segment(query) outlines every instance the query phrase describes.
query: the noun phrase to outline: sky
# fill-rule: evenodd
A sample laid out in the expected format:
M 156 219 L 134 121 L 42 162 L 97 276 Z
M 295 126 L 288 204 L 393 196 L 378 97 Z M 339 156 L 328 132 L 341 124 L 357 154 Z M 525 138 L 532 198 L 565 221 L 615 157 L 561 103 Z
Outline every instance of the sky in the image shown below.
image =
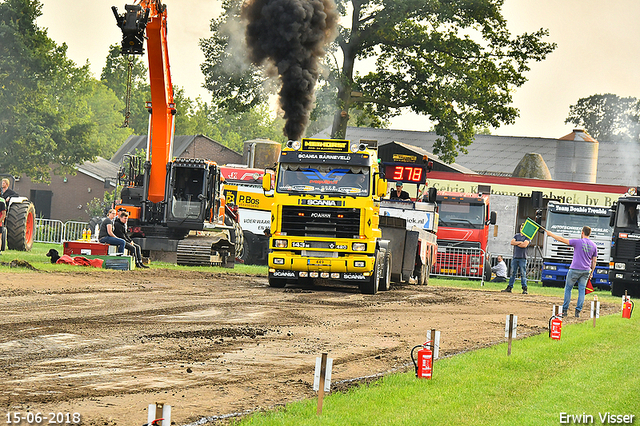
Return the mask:
M 572 132 L 573 126 L 564 122 L 572 105 L 582 98 L 597 94 L 609 93 L 640 98 L 640 1 L 634 0 L 504 0 L 503 14 L 513 35 L 535 31 L 541 28 L 549 29 L 548 41 L 557 43 L 557 49 L 544 61 L 531 63 L 531 70 L 525 75 L 529 80 L 513 94 L 513 105 L 521 111 L 514 124 L 490 130 L 495 135 L 559 138 Z M 115 4 L 122 13 L 125 2 L 119 3 L 114 0 L 41 0 L 44 14 L 37 21 L 39 26 L 48 29 L 48 35 L 59 44 L 68 44 L 68 57 L 80 65 L 89 60 L 93 74 L 99 78 L 110 45 L 120 43 L 121 35 L 110 8 Z M 205 79 L 199 69 L 204 57 L 198 45 L 199 39 L 210 35 L 209 26 L 211 19 L 218 16 L 221 10 L 221 0 L 163 0 L 168 8 L 168 45 L 173 84 L 185 89 L 187 96 L 209 101 L 208 92 L 201 87 Z M 390 128 L 423 131 L 430 129 L 431 124 L 423 117 L 407 113 L 392 120 Z

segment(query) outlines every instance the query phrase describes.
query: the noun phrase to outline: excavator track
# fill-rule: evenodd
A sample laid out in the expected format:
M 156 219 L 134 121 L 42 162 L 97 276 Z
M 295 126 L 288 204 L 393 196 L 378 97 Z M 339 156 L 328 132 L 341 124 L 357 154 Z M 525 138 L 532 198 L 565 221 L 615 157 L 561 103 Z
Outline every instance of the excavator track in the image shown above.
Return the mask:
M 190 235 L 186 238 L 178 243 L 177 248 L 177 264 L 188 266 L 212 266 L 233 267 L 235 259 L 235 247 L 231 240 L 227 231 L 219 231 L 217 232 L 207 232 L 207 235 Z

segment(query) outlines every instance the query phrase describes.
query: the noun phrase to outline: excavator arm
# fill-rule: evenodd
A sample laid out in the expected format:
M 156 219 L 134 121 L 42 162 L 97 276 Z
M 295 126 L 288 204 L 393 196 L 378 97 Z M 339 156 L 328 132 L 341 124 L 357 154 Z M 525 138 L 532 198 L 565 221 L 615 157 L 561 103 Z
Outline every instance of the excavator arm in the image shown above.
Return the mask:
M 148 177 L 145 183 L 145 199 L 152 203 L 158 203 L 164 201 L 166 190 L 166 167 L 173 155 L 174 121 L 176 112 L 170 70 L 167 43 L 167 7 L 158 0 L 141 0 L 132 5 L 125 5 L 125 14 L 119 14 L 116 7 L 111 7 L 117 22 L 123 33 L 121 54 L 144 55 L 143 41 L 146 37 L 151 94 L 151 102 L 147 102 L 147 108 L 150 114 L 146 163 L 144 168 L 148 170 Z

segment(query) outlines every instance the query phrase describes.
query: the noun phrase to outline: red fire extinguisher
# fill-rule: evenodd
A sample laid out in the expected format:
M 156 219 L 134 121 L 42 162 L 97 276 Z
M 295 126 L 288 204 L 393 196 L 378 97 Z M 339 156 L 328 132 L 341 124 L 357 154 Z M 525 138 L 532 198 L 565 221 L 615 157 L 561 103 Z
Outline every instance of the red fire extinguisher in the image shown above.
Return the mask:
M 562 326 L 562 318 L 558 316 L 555 315 L 550 318 L 549 323 L 549 335 L 551 339 L 556 340 L 560 340 L 561 336 Z
M 415 367 L 416 377 L 421 378 L 432 379 L 433 359 L 433 353 L 429 346 L 430 340 L 421 345 L 414 346 L 411 351 L 411 357 Z M 418 358 L 416 363 L 414 356 L 414 349 L 421 348 L 417 353 Z
M 624 302 L 622 312 L 622 317 L 625 318 L 630 319 L 633 311 L 634 305 L 634 303 L 629 299 L 628 299 Z

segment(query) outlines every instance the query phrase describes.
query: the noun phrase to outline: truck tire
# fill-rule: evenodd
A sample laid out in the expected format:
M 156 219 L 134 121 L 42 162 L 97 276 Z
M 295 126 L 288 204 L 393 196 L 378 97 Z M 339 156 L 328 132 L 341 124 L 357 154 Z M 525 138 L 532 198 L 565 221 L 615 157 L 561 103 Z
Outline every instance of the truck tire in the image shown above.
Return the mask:
M 612 282 L 611 288 L 611 292 L 612 296 L 620 297 L 624 295 L 625 290 L 627 289 L 626 285 L 623 284 L 618 282 Z
M 484 266 L 484 281 L 490 281 L 491 279 L 492 273 L 490 263 L 487 259 L 485 259 Z
M 428 265 L 429 264 L 425 264 L 421 263 L 420 266 L 419 271 L 417 275 L 417 284 L 420 285 L 428 285 L 429 275 L 429 271 L 430 269 Z
M 378 291 L 379 283 L 379 279 L 380 275 L 378 269 L 382 259 L 380 251 L 376 249 L 375 256 L 375 261 L 373 270 L 370 277 L 365 281 L 360 283 L 360 291 L 364 294 L 376 294 Z
M 379 280 L 378 290 L 382 291 L 386 291 L 390 290 L 391 284 L 391 265 L 392 259 L 390 251 L 388 249 L 383 251 L 382 259 L 383 258 L 381 274 Z
M 35 233 L 35 208 L 33 203 L 29 202 L 12 204 L 7 215 L 5 225 L 7 229 L 7 245 L 10 250 L 30 251 L 33 245 Z
M 239 259 L 243 261 L 244 264 L 255 264 L 256 252 L 259 247 L 256 247 L 256 236 L 252 232 L 244 230 L 243 233 L 243 248 L 239 257 Z
M 287 285 L 287 280 L 282 278 L 277 278 L 269 277 L 269 283 L 270 287 L 279 288 L 283 288 Z

